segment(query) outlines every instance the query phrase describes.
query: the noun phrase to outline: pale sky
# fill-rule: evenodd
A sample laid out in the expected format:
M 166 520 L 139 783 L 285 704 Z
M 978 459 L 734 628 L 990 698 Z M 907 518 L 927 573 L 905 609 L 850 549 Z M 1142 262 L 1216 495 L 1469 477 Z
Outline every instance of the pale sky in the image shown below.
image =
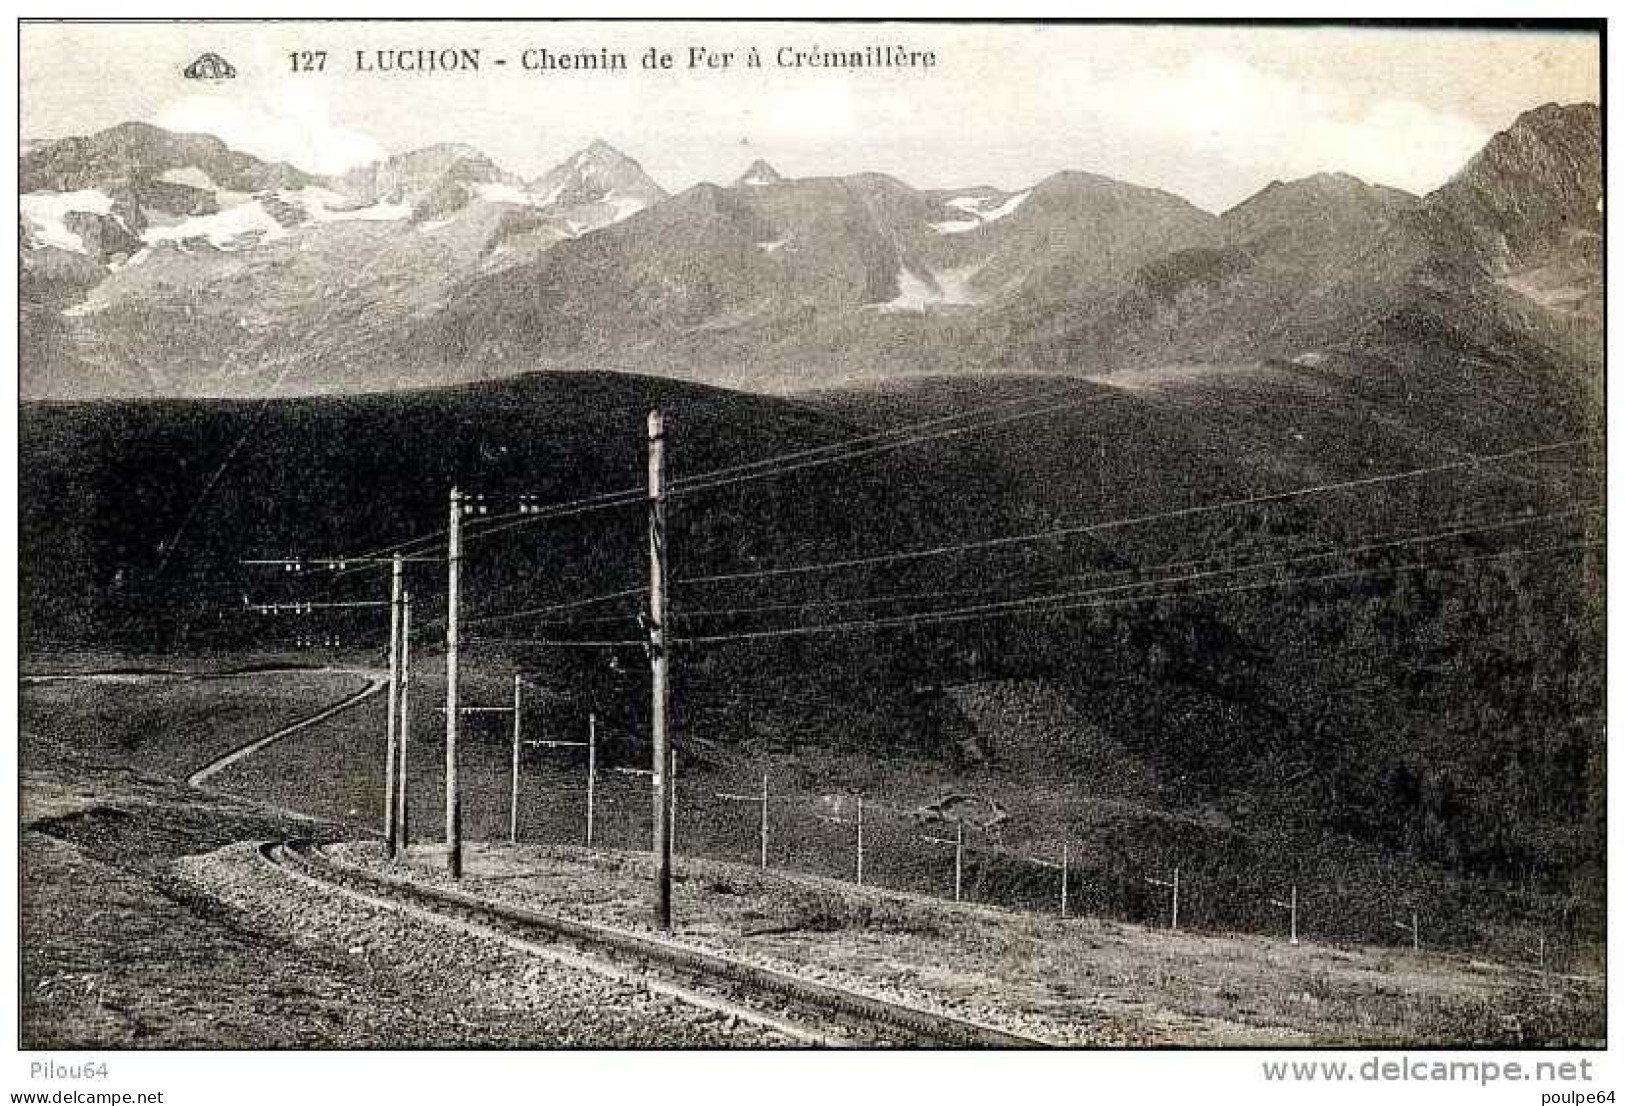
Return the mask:
M 21 31 L 21 131 L 29 140 L 84 134 L 130 119 L 217 135 L 239 149 L 321 172 L 440 141 L 468 142 L 521 176 L 533 178 L 598 136 L 637 159 L 656 180 L 674 193 L 703 179 L 728 183 L 758 156 L 791 177 L 882 171 L 920 188 L 989 185 L 1016 190 L 1061 169 L 1082 169 L 1172 191 L 1211 211 L 1224 210 L 1274 180 L 1336 170 L 1420 193 L 1436 187 L 1517 114 L 1546 102 L 1600 101 L 1599 41 L 1594 34 L 1379 29 L 930 24 L 373 23 L 27 24 Z M 873 43 L 935 52 L 935 68 L 886 71 L 778 68 L 777 49 L 856 49 Z M 356 50 L 446 48 L 480 49 L 480 73 L 384 74 L 354 72 Z M 520 67 L 529 48 L 624 51 L 632 68 L 622 73 L 534 73 Z M 212 84 L 181 79 L 180 69 L 206 49 L 234 64 L 239 78 Z M 684 69 L 691 45 L 735 52 L 729 70 Z M 293 74 L 292 50 L 327 50 L 325 73 Z M 638 61 L 650 46 L 678 56 L 672 71 L 646 72 Z M 765 66 L 744 68 L 743 51 L 757 45 Z

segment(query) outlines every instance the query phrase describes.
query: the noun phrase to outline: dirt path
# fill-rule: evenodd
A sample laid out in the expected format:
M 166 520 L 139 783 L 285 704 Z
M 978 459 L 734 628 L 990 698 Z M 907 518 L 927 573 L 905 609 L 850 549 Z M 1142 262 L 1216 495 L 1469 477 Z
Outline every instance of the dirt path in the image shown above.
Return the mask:
M 387 677 L 375 670 L 347 669 L 332 671 L 364 675 L 369 678 L 369 685 L 361 691 L 310 716 L 248 743 L 210 762 L 187 777 L 187 783 L 194 787 L 201 787 L 213 776 L 281 739 L 287 736 L 324 721 L 367 700 L 384 690 L 388 683 Z

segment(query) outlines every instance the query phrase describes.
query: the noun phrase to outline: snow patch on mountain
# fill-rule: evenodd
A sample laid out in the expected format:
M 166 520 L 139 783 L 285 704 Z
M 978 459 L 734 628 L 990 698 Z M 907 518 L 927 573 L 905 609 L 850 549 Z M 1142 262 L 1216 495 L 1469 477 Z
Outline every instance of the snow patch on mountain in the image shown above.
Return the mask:
M 287 231 L 270 213 L 261 202 L 256 200 L 210 215 L 186 217 L 171 225 L 149 227 L 140 237 L 151 246 L 167 242 L 182 243 L 188 240 L 205 239 L 217 249 L 226 250 L 240 249 L 286 237 Z
M 279 200 L 302 209 L 311 221 L 321 223 L 361 220 L 366 221 L 392 221 L 408 219 L 411 214 L 411 206 L 406 203 L 392 203 L 381 201 L 361 206 L 341 194 L 320 186 L 308 186 L 297 190 L 281 190 L 276 195 Z
M 157 178 L 163 182 L 181 185 L 211 192 L 218 190 L 218 186 L 206 171 L 196 166 L 190 165 L 167 170 Z
M 970 287 L 970 281 L 982 266 L 978 264 L 937 271 L 925 269 L 928 279 L 924 279 L 906 266 L 899 269 L 897 276 L 899 291 L 898 296 L 884 304 L 875 305 L 875 309 L 882 313 L 924 313 L 928 308 L 938 306 L 974 306 L 982 301 Z
M 522 206 L 542 206 L 535 195 L 511 184 L 499 182 L 487 182 L 475 185 L 476 196 L 487 202 L 512 204 Z
M 930 224 L 931 228 L 939 234 L 952 234 L 965 233 L 1013 214 L 1031 194 L 1031 189 L 1007 196 L 1001 200 L 996 196 L 959 196 L 946 201 L 946 206 L 962 211 L 971 216 L 970 220 L 953 220 Z
M 99 189 L 84 189 L 71 192 L 40 191 L 23 194 L 19 198 L 20 213 L 29 225 L 32 236 L 38 244 L 87 255 L 89 251 L 80 235 L 66 227 L 66 217 L 73 212 L 105 216 L 111 213 L 113 199 Z
M 610 222 L 620 222 L 643 210 L 649 205 L 641 198 L 634 196 L 619 194 L 605 195 L 605 201 L 613 205 L 614 209 Z
M 737 181 L 735 186 L 754 187 L 766 187 L 783 182 L 783 178 L 773 167 L 764 160 L 758 159 L 752 163 Z

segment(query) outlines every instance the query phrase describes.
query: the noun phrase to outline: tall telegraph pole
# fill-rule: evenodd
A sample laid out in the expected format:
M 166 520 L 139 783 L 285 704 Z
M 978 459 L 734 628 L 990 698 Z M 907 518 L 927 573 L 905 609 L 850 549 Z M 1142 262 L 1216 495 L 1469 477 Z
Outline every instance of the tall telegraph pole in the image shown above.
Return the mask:
M 461 493 L 454 486 L 449 495 L 447 624 L 446 631 L 445 794 L 445 828 L 448 870 L 453 878 L 460 878 L 462 871 L 461 811 L 458 777 L 458 734 L 460 719 L 458 695 L 460 572 L 463 507 Z
M 510 845 L 518 845 L 519 809 L 519 779 L 522 736 L 521 729 L 521 713 L 522 709 L 521 692 L 522 678 L 519 673 L 515 673 L 513 679 L 513 703 L 510 789 Z
M 402 558 L 397 554 L 392 558 L 390 572 L 390 617 L 389 672 L 387 716 L 387 743 L 385 782 L 384 825 L 387 855 L 392 859 L 396 857 L 398 848 L 397 787 L 398 755 L 398 707 L 401 683 L 401 610 Z
M 656 884 L 654 906 L 656 926 L 663 931 L 671 931 L 671 867 L 670 804 L 667 797 L 670 763 L 668 724 L 669 688 L 668 684 L 666 550 L 664 467 L 665 426 L 662 412 L 657 409 L 648 414 L 648 465 L 650 600 L 648 626 L 652 697 L 651 704 L 652 755 L 653 847 Z
M 403 853 L 410 852 L 410 824 L 408 802 L 408 749 L 410 729 L 409 697 L 410 691 L 411 619 L 411 595 L 403 591 L 401 605 L 401 631 L 400 646 L 397 739 L 398 763 L 395 776 L 398 792 L 395 802 L 396 837 L 398 847 Z

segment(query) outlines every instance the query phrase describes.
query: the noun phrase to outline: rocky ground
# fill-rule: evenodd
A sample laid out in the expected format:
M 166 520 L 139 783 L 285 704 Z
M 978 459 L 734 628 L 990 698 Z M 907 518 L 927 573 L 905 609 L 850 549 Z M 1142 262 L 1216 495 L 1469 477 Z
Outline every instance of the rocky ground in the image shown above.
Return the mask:
M 972 1019 L 1058 1044 L 1077 1046 L 1292 1046 L 1342 1044 L 1519 1044 L 1600 1039 L 1601 981 L 1551 977 L 1444 953 L 1307 942 L 1298 946 L 1268 936 L 1177 932 L 1088 917 L 1061 919 L 831 880 L 694 858 L 679 858 L 674 896 L 679 938 L 688 943 L 824 982 Z M 469 847 L 462 889 L 498 900 L 631 929 L 648 930 L 650 869 L 643 855 L 570 847 L 483 845 Z M 437 885 L 450 882 L 427 849 L 409 865 L 389 864 L 371 842 L 336 845 L 334 854 L 352 863 L 395 870 Z
M 25 714 L 28 766 L 21 774 L 21 1045 L 26 1048 L 353 1048 L 742 1047 L 799 1043 L 586 974 L 307 891 L 257 862 L 251 842 L 297 835 L 324 838 L 365 833 L 362 827 L 313 821 L 116 763 L 118 741 L 89 753 L 50 738 L 39 710 Z M 144 754 L 176 759 L 158 740 Z M 338 679 L 330 698 L 341 699 L 353 680 Z
M 410 993 L 414 998 L 413 1018 L 399 1025 L 385 1019 L 375 1026 L 371 1045 L 414 1047 L 604 1048 L 609 1047 L 760 1047 L 794 1045 L 796 1041 L 634 986 L 523 954 L 498 942 L 424 922 L 311 888 L 263 864 L 250 843 L 177 862 L 181 877 L 232 909 L 259 922 L 301 948 L 313 949 L 345 963 L 358 990 Z
M 352 863 L 383 864 L 366 819 L 316 819 L 245 796 L 185 786 L 183 769 L 354 691 L 356 676 L 303 674 L 215 683 L 199 693 L 164 676 L 158 694 L 180 713 L 171 721 L 103 707 L 131 696 L 127 683 L 24 689 L 21 790 L 21 1043 L 28 1048 L 765 1047 L 800 1043 L 503 946 L 316 892 L 259 862 L 251 843 L 300 835 L 333 842 Z M 1538 974 L 1442 953 L 1308 943 L 1294 948 L 1275 936 L 1177 933 L 1114 921 L 1007 910 L 686 856 L 679 859 L 676 899 L 682 940 L 770 966 L 1069 1045 L 1578 1044 L 1603 1039 L 1600 981 Z M 472 844 L 465 888 L 503 900 L 630 928 L 648 928 L 647 857 L 634 851 Z M 444 880 L 426 854 L 411 868 L 428 881 Z M 273 764 L 296 749 L 275 744 L 254 756 Z M 215 711 L 220 695 L 234 696 L 230 710 Z

